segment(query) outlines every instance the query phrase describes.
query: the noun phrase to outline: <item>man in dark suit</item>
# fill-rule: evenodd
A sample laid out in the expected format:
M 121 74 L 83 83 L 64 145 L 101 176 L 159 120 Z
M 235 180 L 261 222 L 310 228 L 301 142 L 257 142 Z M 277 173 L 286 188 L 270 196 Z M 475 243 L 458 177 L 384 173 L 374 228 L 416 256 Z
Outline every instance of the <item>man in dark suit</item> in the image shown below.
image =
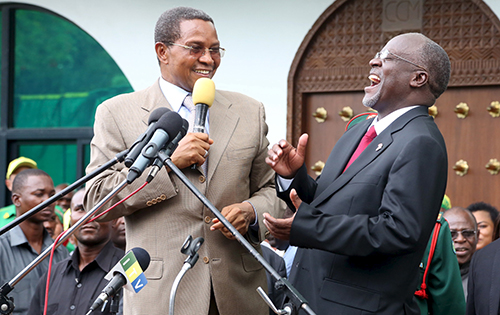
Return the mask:
M 347 131 L 335 145 L 320 177 L 316 181 L 308 176 L 304 162 L 308 135 L 301 136 L 296 149 L 284 140 L 273 146 L 268 153 L 267 163 L 277 172 L 277 194 L 297 211 L 292 219 L 276 219 L 266 213 L 264 222 L 275 238 L 290 238 L 290 245 L 299 246 L 289 280 L 308 301 L 311 308 L 318 314 L 420 314 L 413 296 L 418 281 L 419 264 L 438 214 L 445 190 L 447 177 L 447 156 L 444 140 L 433 120 L 428 114 L 428 109 L 446 89 L 450 74 L 450 63 L 446 52 L 437 44 L 418 32 L 395 36 L 370 62 L 370 74 L 371 86 L 366 87 L 363 104 L 377 111 L 378 117 L 361 122 Z M 374 139 L 356 159 L 350 159 L 360 143 L 368 142 L 363 136 L 372 125 L 375 131 Z
M 469 315 L 492 315 L 500 314 L 500 271 L 498 267 L 500 264 L 500 240 L 496 240 L 474 254 L 470 265 L 466 314 Z

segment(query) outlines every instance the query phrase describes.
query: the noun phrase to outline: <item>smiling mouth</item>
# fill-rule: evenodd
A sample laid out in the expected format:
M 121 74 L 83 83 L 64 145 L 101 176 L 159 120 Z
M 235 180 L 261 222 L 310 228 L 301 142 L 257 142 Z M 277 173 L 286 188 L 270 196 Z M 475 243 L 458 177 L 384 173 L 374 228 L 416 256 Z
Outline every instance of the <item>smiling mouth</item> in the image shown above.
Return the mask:
M 209 75 L 211 71 L 207 70 L 195 70 L 196 73 L 203 75 Z
M 370 80 L 371 84 L 371 86 L 374 86 L 380 83 L 381 80 L 380 77 L 374 74 L 370 74 L 368 78 Z

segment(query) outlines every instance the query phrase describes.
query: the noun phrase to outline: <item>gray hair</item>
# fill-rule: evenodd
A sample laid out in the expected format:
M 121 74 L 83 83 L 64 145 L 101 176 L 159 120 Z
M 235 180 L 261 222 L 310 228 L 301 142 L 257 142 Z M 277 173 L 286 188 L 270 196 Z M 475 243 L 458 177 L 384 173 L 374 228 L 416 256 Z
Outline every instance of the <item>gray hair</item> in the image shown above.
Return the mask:
M 170 43 L 174 42 L 181 37 L 180 30 L 180 25 L 181 21 L 198 19 L 209 22 L 214 23 L 211 17 L 204 12 L 200 10 L 188 7 L 178 7 L 165 11 L 159 18 L 156 24 L 154 38 L 156 43 L 160 42 L 166 45 L 170 45 Z
M 436 100 L 446 89 L 449 82 L 451 70 L 451 64 L 448 55 L 442 47 L 430 39 L 424 36 L 425 38 L 425 42 L 419 50 L 421 56 L 422 62 L 427 68 L 429 72 L 429 84 L 431 92 Z

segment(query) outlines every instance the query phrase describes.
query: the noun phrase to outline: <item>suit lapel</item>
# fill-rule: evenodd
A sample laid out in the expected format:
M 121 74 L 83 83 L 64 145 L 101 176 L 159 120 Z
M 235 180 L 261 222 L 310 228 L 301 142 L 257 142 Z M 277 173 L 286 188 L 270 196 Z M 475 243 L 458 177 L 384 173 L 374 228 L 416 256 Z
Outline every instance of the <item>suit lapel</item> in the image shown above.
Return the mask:
M 428 111 L 426 107 L 421 106 L 407 112 L 398 118 L 370 143 L 370 144 L 350 166 L 346 171 L 339 176 L 360 141 L 361 137 L 365 134 L 368 127 L 372 121 L 371 119 L 358 124 L 360 128 L 351 136 L 346 133 L 344 139 L 339 140 L 339 147 L 335 146 L 334 150 L 347 151 L 343 153 L 336 153 L 332 152 L 325 167 L 326 173 L 332 176 L 323 180 L 323 173 L 318 181 L 318 186 L 315 198 L 311 205 L 315 207 L 335 193 L 345 185 L 356 175 L 382 154 L 393 142 L 393 135 L 401 130 L 410 121 L 419 116 L 428 115 Z M 354 147 L 347 143 L 355 143 Z M 332 171 L 328 170 L 330 167 L 332 163 Z M 343 160 L 343 164 L 338 162 Z M 350 151 L 350 154 L 345 153 Z
M 210 108 L 209 122 L 210 136 L 214 140 L 214 144 L 211 146 L 208 157 L 208 171 L 207 178 L 210 180 L 218 166 L 229 143 L 240 118 L 238 114 L 231 110 L 232 105 L 231 102 L 222 96 L 216 91 L 214 103 Z
M 351 129 L 347 131 L 345 135 L 338 141 L 327 160 L 326 165 L 322 173 L 317 182 L 318 186 L 315 194 L 315 198 L 319 196 L 331 183 L 341 175 L 345 167 L 345 166 L 356 149 L 361 139 L 364 135 L 369 125 L 371 124 L 372 120 L 360 123 Z
M 349 167 L 349 168 L 326 187 L 320 191 L 311 205 L 316 206 L 318 205 L 335 193 L 345 185 L 357 174 L 365 168 L 388 148 L 393 141 L 391 133 L 384 131 L 373 140 L 370 144 Z M 352 154 L 347 157 L 344 163 L 336 163 L 343 165 L 344 168 Z M 361 137 L 365 134 L 366 130 L 364 127 Z M 359 143 L 360 139 L 356 142 Z
M 173 109 L 166 99 L 161 90 L 159 84 L 159 79 L 153 85 L 146 89 L 144 95 L 145 95 L 144 100 L 141 105 L 141 108 L 145 111 L 141 119 L 146 126 L 148 126 L 148 122 L 151 112 L 160 107 L 165 107 L 171 110 Z

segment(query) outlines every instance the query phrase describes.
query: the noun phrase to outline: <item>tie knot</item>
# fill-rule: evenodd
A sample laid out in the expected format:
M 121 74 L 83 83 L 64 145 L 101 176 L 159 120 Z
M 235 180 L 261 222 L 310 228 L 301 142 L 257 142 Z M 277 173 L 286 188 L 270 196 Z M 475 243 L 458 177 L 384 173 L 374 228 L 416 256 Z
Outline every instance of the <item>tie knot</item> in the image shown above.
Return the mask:
M 365 137 L 369 138 L 370 140 L 370 141 L 374 139 L 377 135 L 376 131 L 375 130 L 374 126 L 371 126 L 365 135 Z
M 184 107 L 185 105 L 189 110 L 191 113 L 195 108 L 195 106 L 192 99 L 192 95 L 190 94 L 188 94 L 185 98 L 183 103 Z

